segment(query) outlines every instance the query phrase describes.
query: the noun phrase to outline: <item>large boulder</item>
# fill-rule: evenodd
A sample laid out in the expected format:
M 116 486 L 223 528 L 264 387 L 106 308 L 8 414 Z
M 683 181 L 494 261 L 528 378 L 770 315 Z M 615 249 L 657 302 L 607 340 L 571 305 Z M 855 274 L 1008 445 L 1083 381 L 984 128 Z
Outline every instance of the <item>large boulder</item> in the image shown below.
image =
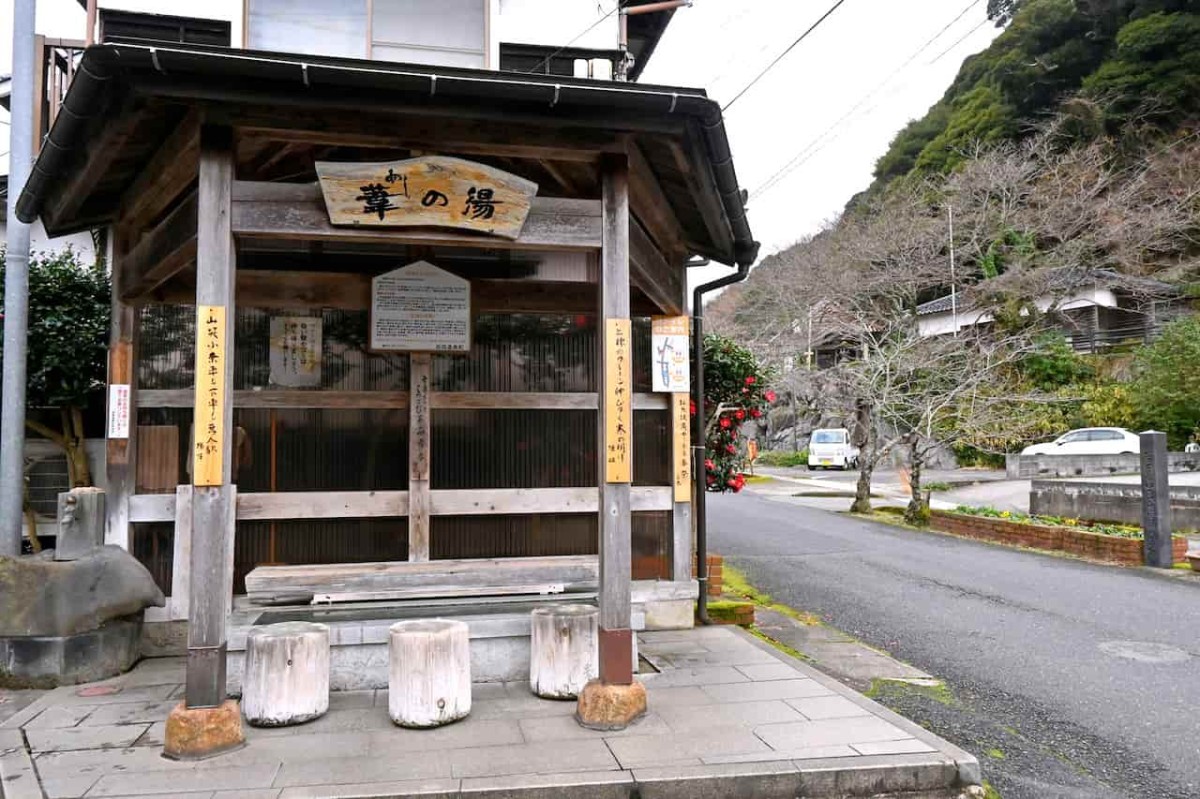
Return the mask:
M 125 550 L 116 546 L 103 546 L 71 561 L 54 561 L 52 549 L 33 556 L 0 557 L 0 637 L 38 637 L 69 636 L 97 630 L 107 621 L 140 613 L 147 606 L 165 606 L 165 597 L 145 567 Z

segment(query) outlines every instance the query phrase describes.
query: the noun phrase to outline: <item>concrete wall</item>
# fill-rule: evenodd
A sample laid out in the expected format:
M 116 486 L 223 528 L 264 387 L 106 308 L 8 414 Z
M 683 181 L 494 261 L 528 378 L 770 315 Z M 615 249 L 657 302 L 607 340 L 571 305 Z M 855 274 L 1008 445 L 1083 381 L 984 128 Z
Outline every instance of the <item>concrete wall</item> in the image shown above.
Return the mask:
M 1011 454 L 1006 457 L 1006 470 L 1008 479 L 1031 479 L 1038 478 L 1106 476 L 1118 474 L 1140 474 L 1140 455 L 1043 455 L 1025 456 Z M 1168 453 L 1168 471 L 1173 473 L 1200 471 L 1200 453 Z
M 1035 514 L 1142 525 L 1142 506 L 1141 487 L 1137 484 L 1048 480 L 1034 480 L 1030 491 L 1030 513 Z M 1177 486 L 1170 489 L 1171 522 L 1173 531 L 1200 530 L 1200 486 Z

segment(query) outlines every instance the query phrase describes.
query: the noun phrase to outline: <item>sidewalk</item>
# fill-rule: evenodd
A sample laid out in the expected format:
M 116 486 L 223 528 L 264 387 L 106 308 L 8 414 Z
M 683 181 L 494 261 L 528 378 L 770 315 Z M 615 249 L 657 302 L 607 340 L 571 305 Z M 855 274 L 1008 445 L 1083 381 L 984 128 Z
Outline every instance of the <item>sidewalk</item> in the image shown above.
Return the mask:
M 641 654 L 660 672 L 642 675 L 649 694 L 649 713 L 641 722 L 619 733 L 583 730 L 573 719 L 574 703 L 539 700 L 524 683 L 475 684 L 472 714 L 461 722 L 431 731 L 402 730 L 390 724 L 385 691 L 334 693 L 327 716 L 298 728 L 247 729 L 246 748 L 202 763 L 178 763 L 160 757 L 163 720 L 182 692 L 183 666 L 179 658 L 147 660 L 128 675 L 91 686 L 55 688 L 0 726 L 0 770 L 7 799 L 134 796 L 188 799 L 292 799 L 323 797 L 681 797 L 867 796 L 908 791 L 941 798 L 980 780 L 976 758 L 737 628 L 709 627 L 686 631 L 640 634 Z M 100 693 L 95 686 L 111 686 L 115 693 Z

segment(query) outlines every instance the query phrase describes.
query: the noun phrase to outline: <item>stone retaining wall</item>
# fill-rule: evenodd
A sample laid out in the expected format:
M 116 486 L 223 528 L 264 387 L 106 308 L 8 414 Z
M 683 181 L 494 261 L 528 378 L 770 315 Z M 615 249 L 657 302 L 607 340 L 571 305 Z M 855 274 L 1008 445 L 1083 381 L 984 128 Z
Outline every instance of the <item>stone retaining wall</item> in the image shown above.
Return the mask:
M 1129 566 L 1144 565 L 1142 539 L 1131 539 L 1081 531 L 1065 527 L 1019 523 L 995 518 L 966 515 L 934 510 L 929 524 L 933 529 L 967 537 L 1007 544 L 1051 551 L 1059 551 L 1089 559 Z M 1184 562 L 1188 544 L 1187 539 L 1178 537 L 1173 540 L 1173 553 L 1175 562 Z
M 1068 477 L 1091 477 L 1121 474 L 1140 474 L 1140 455 L 1041 455 L 1025 456 L 1010 453 L 1006 458 L 1006 475 L 1008 479 L 1022 479 Z M 1187 453 L 1173 452 L 1168 454 L 1168 471 L 1173 473 L 1200 471 L 1200 453 Z
M 1142 494 L 1140 484 L 1068 481 L 1060 480 L 1033 480 L 1030 492 L 1030 510 L 1031 514 L 1136 525 L 1142 524 Z M 1175 531 L 1200 530 L 1200 486 L 1172 486 L 1170 492 L 1171 526 Z

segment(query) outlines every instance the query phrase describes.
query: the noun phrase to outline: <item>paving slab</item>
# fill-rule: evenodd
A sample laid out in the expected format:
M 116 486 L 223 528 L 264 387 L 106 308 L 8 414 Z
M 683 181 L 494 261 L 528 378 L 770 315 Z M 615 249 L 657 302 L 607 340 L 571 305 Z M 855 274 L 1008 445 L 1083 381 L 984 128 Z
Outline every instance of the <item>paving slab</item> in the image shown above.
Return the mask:
M 129 675 L 104 683 L 116 693 L 54 689 L 8 720 L 14 725 L 0 730 L 0 772 L 8 799 L 80 799 L 128 797 L 187 799 L 285 799 L 416 797 L 588 799 L 751 797 L 759 799 L 876 794 L 900 791 L 943 791 L 978 780 L 977 760 L 807 665 L 777 651 L 737 628 L 716 627 L 639 635 L 639 648 L 661 671 L 644 676 L 650 711 L 641 721 L 618 733 L 582 729 L 574 719 L 575 704 L 534 697 L 526 681 L 474 685 L 472 712 L 465 720 L 432 730 L 401 730 L 388 719 L 386 690 L 334 693 L 328 714 L 310 723 L 286 728 L 246 728 L 247 747 L 200 763 L 173 762 L 161 756 L 164 721 L 182 681 L 183 661 L 143 663 Z

